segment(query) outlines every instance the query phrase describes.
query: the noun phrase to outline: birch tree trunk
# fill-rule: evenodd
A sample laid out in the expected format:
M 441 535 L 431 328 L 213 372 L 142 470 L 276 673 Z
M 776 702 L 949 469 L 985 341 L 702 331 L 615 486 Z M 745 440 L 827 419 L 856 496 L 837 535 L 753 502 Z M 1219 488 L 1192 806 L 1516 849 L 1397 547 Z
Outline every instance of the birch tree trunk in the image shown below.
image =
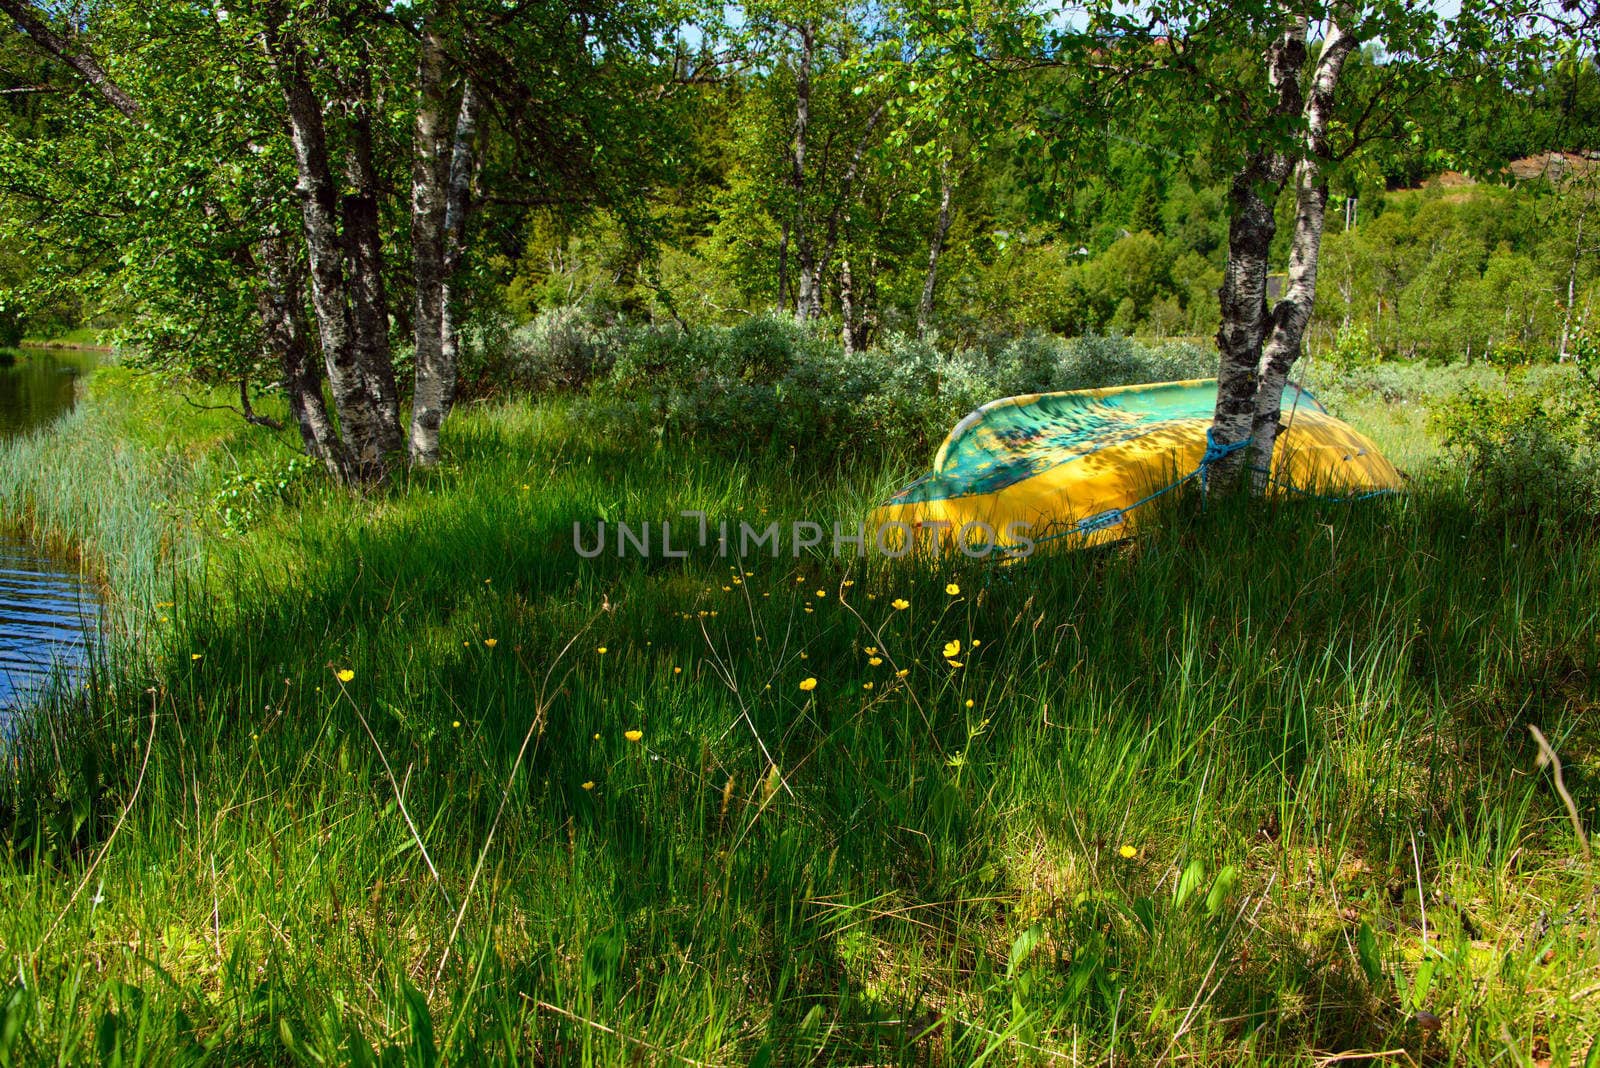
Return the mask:
M 809 317 L 815 319 L 821 315 L 820 288 L 821 280 L 826 277 L 829 265 L 840 241 L 841 231 L 848 229 L 848 216 L 853 204 L 853 192 L 861 164 L 873 132 L 886 110 L 886 104 L 880 103 L 870 115 L 863 131 L 853 149 L 850 163 L 841 179 L 838 191 L 828 212 L 823 243 L 815 265 L 815 276 L 812 287 L 813 306 Z
M 474 83 L 469 79 L 464 81 L 452 145 L 449 185 L 447 190 L 444 223 L 444 268 L 441 298 L 441 316 L 440 371 L 442 382 L 440 394 L 441 420 L 452 410 L 459 382 L 459 337 L 453 302 L 453 283 L 462 266 L 465 253 L 467 226 L 472 204 L 472 188 L 478 165 L 478 155 L 475 149 L 481 98 Z
M 1305 330 L 1314 309 L 1321 241 L 1329 192 L 1319 161 L 1328 155 L 1327 133 L 1336 89 L 1345 62 L 1355 45 L 1355 37 L 1331 19 L 1305 100 L 1304 152 L 1295 169 L 1296 212 L 1285 293 L 1271 312 L 1269 333 L 1259 368 L 1250 446 L 1253 491 L 1262 493 L 1270 481 L 1276 441 L 1279 433 L 1282 396 L 1290 371 L 1302 351 Z
M 1583 200 L 1576 222 L 1576 232 L 1567 276 L 1566 295 L 1563 310 L 1562 326 L 1558 351 L 1558 363 L 1565 363 L 1568 359 L 1570 343 L 1572 339 L 1578 269 L 1585 250 L 1583 239 L 1585 224 L 1594 192 L 1586 189 L 1579 192 Z
M 262 242 L 260 256 L 265 284 L 258 290 L 257 303 L 267 349 L 277 355 L 287 402 L 299 428 L 306 453 L 322 462 L 335 480 L 342 483 L 350 479 L 349 456 L 327 411 L 323 391 L 323 372 L 313 355 L 302 300 L 306 282 L 305 271 L 294 259 L 282 237 L 270 236 Z
M 808 21 L 800 27 L 801 51 L 796 77 L 796 111 L 791 156 L 791 182 L 794 198 L 794 239 L 798 269 L 795 292 L 795 316 L 802 321 L 813 318 L 819 309 L 817 303 L 818 277 L 814 237 L 808 224 L 805 204 L 806 188 L 805 176 L 811 88 L 811 76 L 815 45 L 815 24 Z
M 940 200 L 933 233 L 930 240 L 928 266 L 919 300 L 916 324 L 917 337 L 924 337 L 932 326 L 938 263 L 951 225 L 951 207 L 952 191 L 948 160 L 941 160 L 939 169 L 940 187 Z
M 357 363 L 377 410 L 377 443 L 380 455 L 386 458 L 404 449 L 389 331 L 389 309 L 385 280 L 381 229 L 379 180 L 376 169 L 372 126 L 370 73 L 363 53 L 345 106 L 350 116 L 345 171 L 353 191 L 343 197 L 342 206 L 353 337 L 358 356 Z
M 1217 337 L 1219 352 L 1218 393 L 1209 443 L 1223 452 L 1208 465 L 1208 485 L 1232 486 L 1245 461 L 1244 450 L 1254 428 L 1261 348 L 1268 326 L 1266 283 L 1270 248 L 1276 227 L 1272 204 L 1292 165 L 1287 155 L 1273 147 L 1256 150 L 1235 177 L 1230 189 L 1229 253 L 1219 296 L 1222 316 Z M 1284 29 L 1266 52 L 1268 79 L 1277 96 L 1271 119 L 1281 122 L 1300 112 L 1302 103 L 1298 77 L 1305 58 L 1307 24 L 1304 16 L 1289 15 Z
M 432 18 L 424 26 L 418 61 L 418 103 L 415 117 L 412 168 L 411 233 L 414 285 L 413 331 L 415 378 L 409 448 L 412 463 L 430 467 L 439 461 L 439 430 L 444 417 L 446 382 L 450 376 L 444 364 L 443 341 L 445 286 L 445 220 L 451 160 L 446 136 L 445 53 L 436 22 Z
M 278 35 L 273 18 L 267 19 L 266 44 L 285 100 L 296 164 L 297 193 L 301 201 L 313 309 L 329 383 L 349 455 L 349 474 L 356 481 L 380 481 L 386 474 L 386 454 L 399 436 L 398 422 L 382 390 L 380 376 L 369 373 L 364 361 L 370 357 L 370 345 L 357 345 L 355 318 L 345 272 L 346 247 L 340 233 L 339 191 L 330 167 L 322 108 L 311 85 L 301 50 Z
M 841 338 L 843 350 L 846 355 L 851 355 L 855 352 L 856 330 L 856 313 L 853 290 L 853 282 L 848 256 L 841 260 L 840 273 L 840 308 L 842 321 Z

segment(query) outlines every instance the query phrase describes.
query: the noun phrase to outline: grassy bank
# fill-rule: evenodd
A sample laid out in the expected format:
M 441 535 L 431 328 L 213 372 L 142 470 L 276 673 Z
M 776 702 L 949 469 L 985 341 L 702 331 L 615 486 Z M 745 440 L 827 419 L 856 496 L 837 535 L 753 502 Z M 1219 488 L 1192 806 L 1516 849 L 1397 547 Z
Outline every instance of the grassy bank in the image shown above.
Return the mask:
M 1257 516 L 1184 498 L 1137 543 L 1092 553 L 1042 555 L 1011 568 L 760 557 L 742 571 L 707 551 L 680 562 L 574 554 L 572 522 L 670 519 L 686 509 L 729 518 L 853 520 L 916 467 L 906 458 L 841 459 L 822 476 L 784 449 L 742 458 L 595 434 L 575 407 L 507 402 L 457 413 L 443 470 L 363 499 L 276 477 L 293 442 L 189 408 L 111 371 L 73 421 L 0 464 L 0 478 L 144 593 L 152 654 L 97 676 L 82 705 L 48 710 L 15 745 L 0 862 L 0 1045 L 15 1063 L 574 1063 L 1312 1063 L 1328 1053 L 1395 1050 L 1461 1064 L 1581 1062 L 1600 1026 L 1592 867 L 1526 728 L 1539 726 L 1563 760 L 1564 781 L 1586 826 L 1595 824 L 1600 536 L 1591 525 L 1492 516 L 1456 479 L 1420 476 L 1412 495 L 1356 508 L 1285 502 Z M 122 451 L 71 462 L 84 512 L 28 472 L 66 456 L 71 439 Z

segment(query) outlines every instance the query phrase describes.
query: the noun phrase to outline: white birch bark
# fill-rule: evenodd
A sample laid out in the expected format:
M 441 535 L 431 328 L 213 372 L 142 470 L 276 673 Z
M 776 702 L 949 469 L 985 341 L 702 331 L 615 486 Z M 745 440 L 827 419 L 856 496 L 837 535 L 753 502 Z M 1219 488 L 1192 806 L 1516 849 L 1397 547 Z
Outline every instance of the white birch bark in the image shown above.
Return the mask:
M 1296 210 L 1286 288 L 1270 317 L 1270 330 L 1260 362 L 1253 417 L 1250 454 L 1253 491 L 1263 493 L 1270 479 L 1280 422 L 1282 396 L 1290 371 L 1302 351 L 1304 334 L 1314 308 L 1321 240 L 1329 191 L 1319 162 L 1328 155 L 1327 135 L 1336 90 L 1345 62 L 1357 43 L 1353 35 L 1335 19 L 1330 21 L 1304 103 L 1304 149 L 1295 171 Z
M 415 379 L 409 447 L 412 464 L 431 467 L 439 460 L 439 432 L 444 416 L 447 370 L 443 364 L 445 219 L 451 163 L 445 123 L 445 51 L 436 20 L 443 10 L 425 23 L 418 58 L 418 98 L 413 135 L 411 227 L 414 291 L 413 328 Z

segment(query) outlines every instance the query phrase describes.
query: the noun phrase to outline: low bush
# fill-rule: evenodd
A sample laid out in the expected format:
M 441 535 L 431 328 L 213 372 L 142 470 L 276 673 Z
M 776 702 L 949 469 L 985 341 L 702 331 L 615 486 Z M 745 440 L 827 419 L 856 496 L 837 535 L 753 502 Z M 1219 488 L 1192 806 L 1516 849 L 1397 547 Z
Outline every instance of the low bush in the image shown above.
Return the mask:
M 1431 424 L 1448 453 L 1458 461 L 1478 507 L 1490 514 L 1519 514 L 1535 518 L 1584 519 L 1600 512 L 1600 388 L 1582 372 L 1588 369 L 1580 362 L 1577 375 L 1568 368 L 1530 369 L 1524 362 L 1505 362 L 1500 383 L 1490 386 L 1471 384 L 1436 405 Z
M 1113 386 L 1213 375 L 1215 354 L 1193 343 L 1175 342 L 1153 347 L 1124 337 L 1060 338 L 1043 334 L 997 339 L 948 351 L 932 340 L 891 333 L 872 348 L 847 353 L 827 325 L 805 325 L 785 316 L 752 316 L 733 326 L 627 325 L 578 307 L 547 311 L 529 325 L 481 335 L 476 363 L 506 366 L 518 391 L 586 393 L 587 416 L 618 434 L 684 437 L 719 450 L 741 452 L 758 445 L 819 455 L 857 448 L 868 440 L 880 449 L 924 448 L 939 440 L 960 417 L 989 400 L 1022 393 Z

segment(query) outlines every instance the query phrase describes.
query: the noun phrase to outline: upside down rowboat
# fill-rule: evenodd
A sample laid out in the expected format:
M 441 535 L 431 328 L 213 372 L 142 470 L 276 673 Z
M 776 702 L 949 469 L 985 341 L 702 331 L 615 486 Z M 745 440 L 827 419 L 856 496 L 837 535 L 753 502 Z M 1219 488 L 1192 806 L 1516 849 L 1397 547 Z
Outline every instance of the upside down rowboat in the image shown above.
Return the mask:
M 968 415 L 953 429 L 936 454 L 932 472 L 903 488 L 872 514 L 877 530 L 904 523 L 918 546 L 969 542 L 985 534 L 1001 548 L 1058 538 L 1079 547 L 1125 537 L 1137 522 L 1137 508 L 1204 471 L 1216 395 L 1215 379 L 1015 396 L 990 402 Z M 1270 489 L 1343 498 L 1397 491 L 1403 477 L 1368 438 L 1329 413 L 1309 392 L 1292 383 L 1285 388 Z

